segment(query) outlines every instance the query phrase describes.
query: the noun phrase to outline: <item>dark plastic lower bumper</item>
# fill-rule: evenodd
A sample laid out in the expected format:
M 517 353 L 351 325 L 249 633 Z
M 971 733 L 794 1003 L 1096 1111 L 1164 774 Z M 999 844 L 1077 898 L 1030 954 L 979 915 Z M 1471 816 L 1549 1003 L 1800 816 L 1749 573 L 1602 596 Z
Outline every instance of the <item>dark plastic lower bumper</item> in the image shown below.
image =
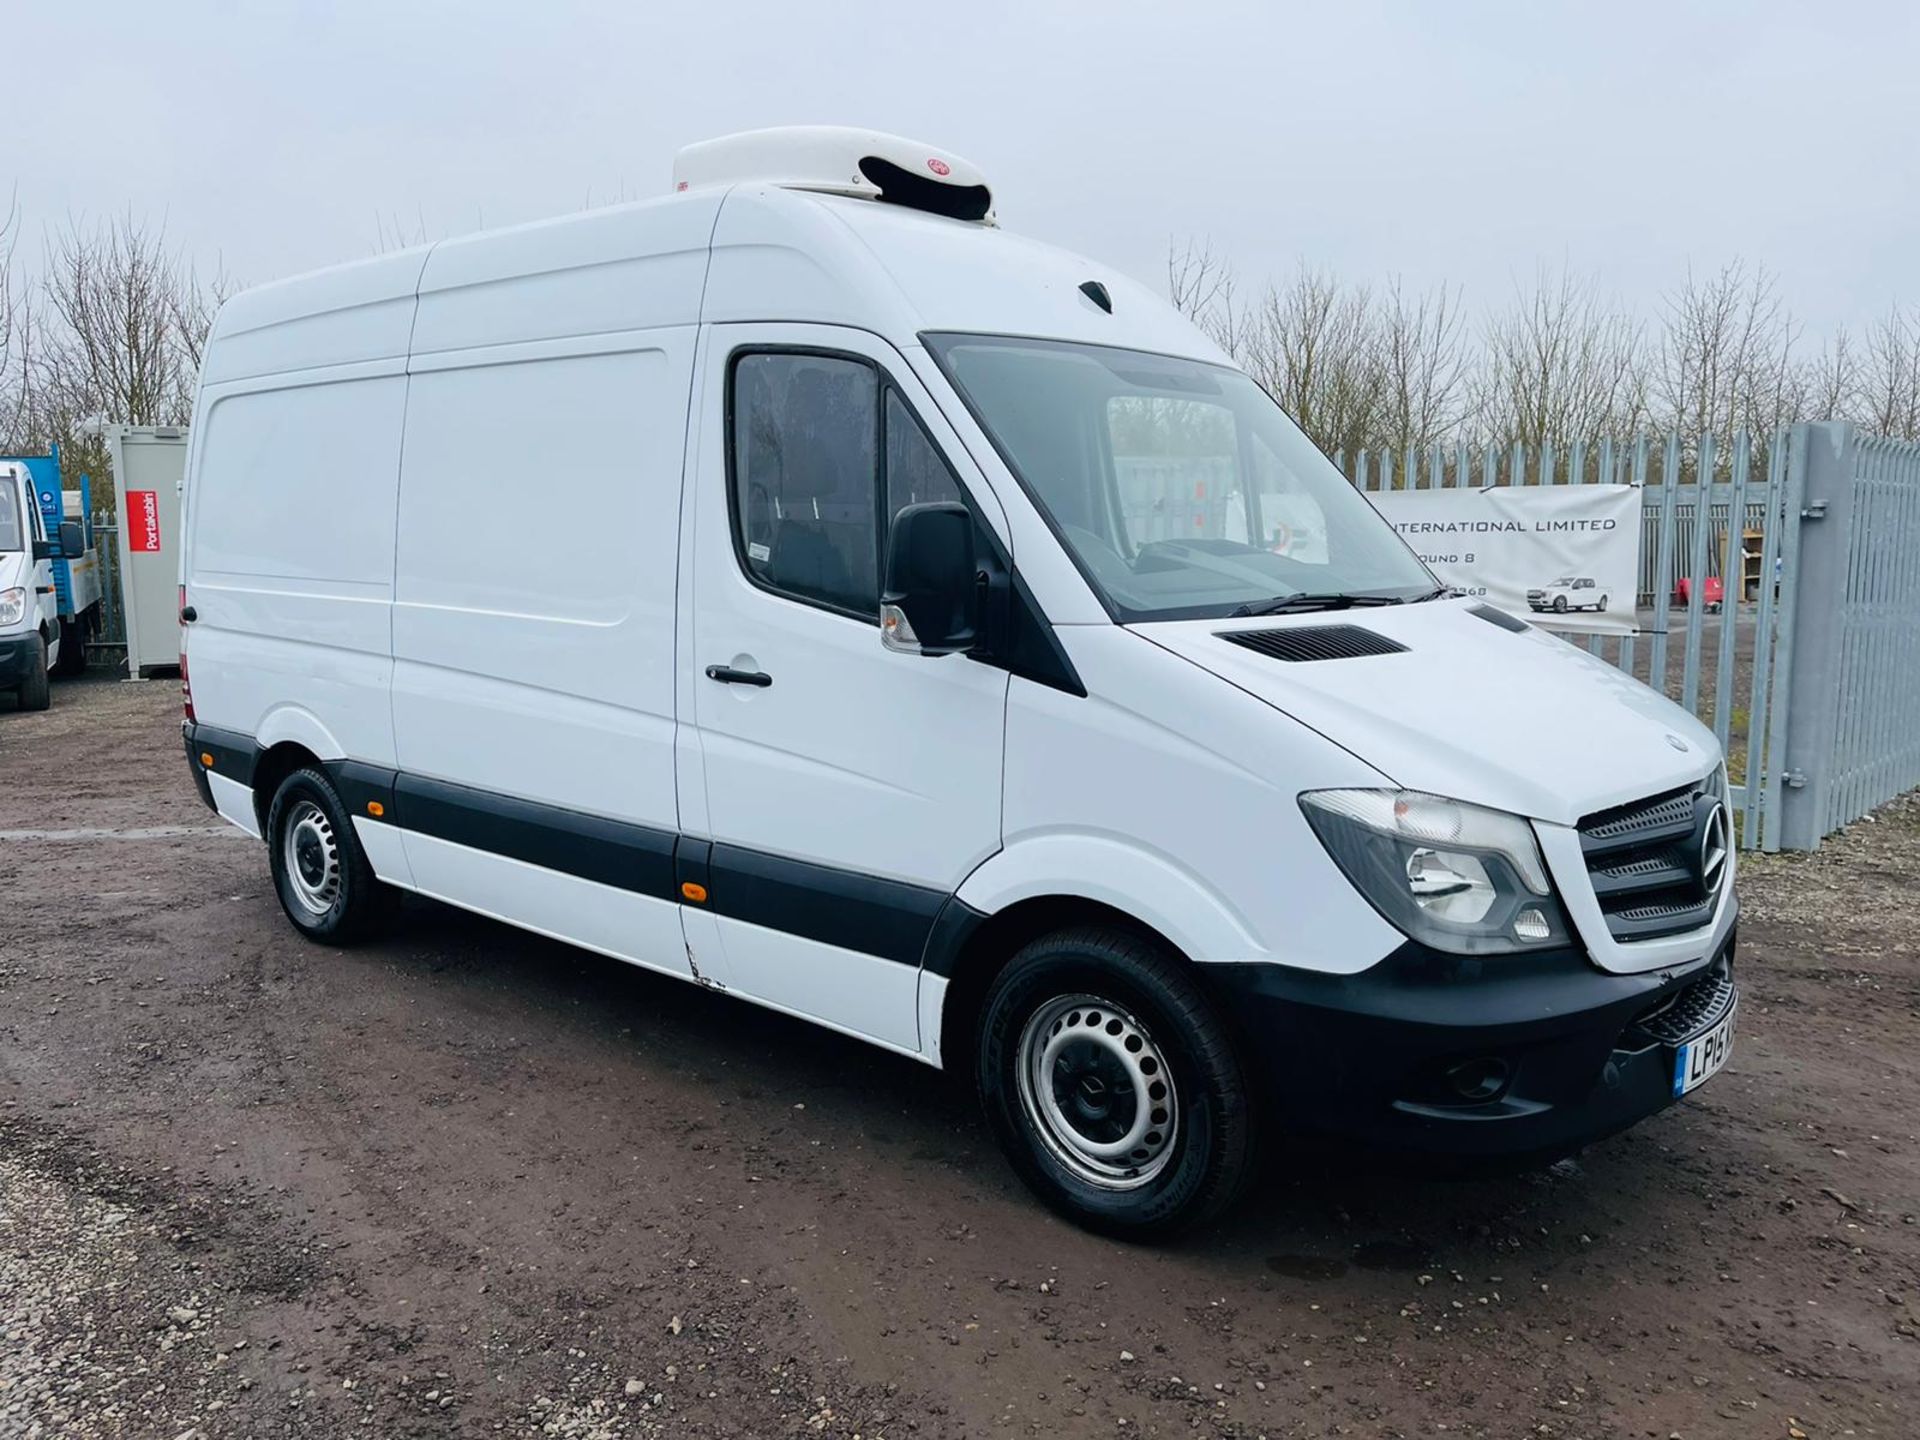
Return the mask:
M 1237 1018 L 1248 1053 L 1259 1067 L 1273 1112 L 1286 1125 L 1396 1150 L 1482 1158 L 1548 1158 L 1621 1130 L 1671 1104 L 1679 1045 L 1716 1025 L 1738 1001 L 1732 978 L 1734 935 L 1731 929 L 1718 953 L 1688 966 L 1641 975 L 1616 975 L 1598 969 L 1580 949 L 1481 959 L 1444 955 L 1410 943 L 1365 973 L 1346 977 L 1316 976 L 1269 963 L 1202 967 L 1224 1008 Z
M 196 727 L 191 721 L 183 724 L 183 740 L 189 768 L 196 791 L 202 803 L 210 810 L 216 810 L 207 770 L 200 757 L 204 753 L 196 741 Z

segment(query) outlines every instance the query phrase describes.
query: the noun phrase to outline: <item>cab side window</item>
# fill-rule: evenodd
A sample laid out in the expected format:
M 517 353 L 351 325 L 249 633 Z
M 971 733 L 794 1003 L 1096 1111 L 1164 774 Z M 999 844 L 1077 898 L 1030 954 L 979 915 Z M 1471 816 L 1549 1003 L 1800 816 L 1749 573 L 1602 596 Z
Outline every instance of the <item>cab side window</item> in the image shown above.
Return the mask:
M 878 599 L 876 516 L 878 507 L 879 377 L 870 365 L 840 357 L 793 353 L 755 353 L 736 357 L 731 373 L 731 476 L 736 547 L 748 575 L 764 587 L 797 599 L 868 617 L 876 614 Z
M 946 461 L 897 393 L 889 388 L 886 399 L 887 525 L 902 509 L 910 505 L 940 502 L 965 503 L 959 484 Z
M 871 363 L 849 357 L 791 352 L 749 352 L 734 357 L 730 382 L 730 479 L 735 547 L 744 571 L 756 584 L 786 597 L 877 622 L 886 533 L 895 515 L 908 505 L 965 499 L 955 474 L 904 401 Z

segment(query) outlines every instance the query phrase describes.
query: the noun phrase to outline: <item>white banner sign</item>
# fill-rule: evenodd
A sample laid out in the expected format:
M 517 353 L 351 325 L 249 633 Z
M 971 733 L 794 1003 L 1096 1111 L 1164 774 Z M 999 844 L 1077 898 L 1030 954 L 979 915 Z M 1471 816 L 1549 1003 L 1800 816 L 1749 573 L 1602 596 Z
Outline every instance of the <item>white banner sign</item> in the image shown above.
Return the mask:
M 1635 631 L 1640 525 L 1640 491 L 1625 485 L 1568 485 L 1363 492 L 1441 581 L 1544 627 L 1625 635 Z

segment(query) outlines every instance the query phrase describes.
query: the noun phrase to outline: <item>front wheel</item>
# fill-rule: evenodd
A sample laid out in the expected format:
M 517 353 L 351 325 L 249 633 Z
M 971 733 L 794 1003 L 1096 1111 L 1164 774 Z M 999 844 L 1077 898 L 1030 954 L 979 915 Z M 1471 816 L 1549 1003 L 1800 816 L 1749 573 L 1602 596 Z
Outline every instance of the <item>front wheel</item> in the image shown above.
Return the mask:
M 1254 1131 L 1245 1077 L 1230 1036 L 1176 956 L 1144 937 L 1100 926 L 1060 931 L 1026 945 L 997 976 L 987 997 L 978 1034 L 977 1075 L 982 1102 L 997 1139 L 1023 1181 L 1047 1204 L 1082 1226 L 1124 1238 L 1151 1239 L 1173 1234 L 1222 1212 L 1238 1194 L 1250 1167 Z
M 304 936 L 322 943 L 341 945 L 364 939 L 381 917 L 387 898 L 365 855 L 342 802 L 324 772 L 308 767 L 291 773 L 276 791 L 268 813 L 267 831 L 270 865 L 279 899 L 289 919 Z
M 28 672 L 21 680 L 17 693 L 18 708 L 24 711 L 47 711 L 51 704 L 49 673 L 48 646 L 44 637 L 34 636 L 34 651 L 28 662 Z

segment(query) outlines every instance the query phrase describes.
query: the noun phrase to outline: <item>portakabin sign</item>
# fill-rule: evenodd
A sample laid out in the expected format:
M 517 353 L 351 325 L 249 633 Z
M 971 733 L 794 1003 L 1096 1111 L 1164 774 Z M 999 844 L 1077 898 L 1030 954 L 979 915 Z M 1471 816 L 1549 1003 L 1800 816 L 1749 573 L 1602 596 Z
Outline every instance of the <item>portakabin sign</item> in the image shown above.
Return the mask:
M 128 548 L 132 553 L 159 553 L 162 548 L 157 492 L 150 490 L 129 490 L 127 494 L 128 514 L 127 518 Z

